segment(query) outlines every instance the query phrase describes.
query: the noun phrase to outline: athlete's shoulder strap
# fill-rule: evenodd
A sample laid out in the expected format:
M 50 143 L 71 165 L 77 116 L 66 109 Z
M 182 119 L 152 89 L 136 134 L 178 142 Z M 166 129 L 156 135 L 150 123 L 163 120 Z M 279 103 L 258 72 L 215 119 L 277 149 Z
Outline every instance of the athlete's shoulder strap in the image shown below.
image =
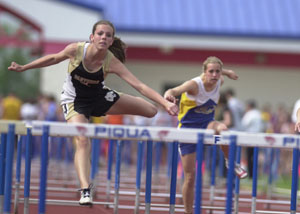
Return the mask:
M 110 73 L 109 72 L 109 68 L 111 60 L 114 56 L 112 52 L 108 50 L 105 58 L 103 64 L 103 68 L 104 74 Z
M 84 48 L 84 47 L 86 43 L 87 42 L 78 42 L 77 45 L 76 54 L 74 59 L 72 60 L 70 60 L 68 69 L 68 73 L 71 73 L 75 68 L 79 66 L 83 58 Z

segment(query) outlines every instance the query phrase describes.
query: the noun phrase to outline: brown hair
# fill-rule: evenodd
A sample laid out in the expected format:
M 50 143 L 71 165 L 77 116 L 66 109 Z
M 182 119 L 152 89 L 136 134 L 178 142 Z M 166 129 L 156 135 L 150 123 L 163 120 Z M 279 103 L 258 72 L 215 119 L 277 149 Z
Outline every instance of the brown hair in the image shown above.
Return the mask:
M 207 69 L 207 65 L 211 63 L 215 64 L 216 63 L 220 65 L 222 71 L 223 63 L 219 58 L 214 56 L 211 56 L 207 58 L 203 63 L 203 71 L 204 71 Z
M 123 63 L 125 62 L 126 58 L 126 50 L 127 46 L 126 45 L 120 38 L 114 36 L 116 31 L 114 26 L 110 21 L 106 20 L 100 20 L 93 25 L 92 34 L 94 34 L 98 25 L 109 25 L 113 30 L 113 35 L 114 39 L 113 43 L 109 48 L 109 49 L 114 55 L 117 58 Z

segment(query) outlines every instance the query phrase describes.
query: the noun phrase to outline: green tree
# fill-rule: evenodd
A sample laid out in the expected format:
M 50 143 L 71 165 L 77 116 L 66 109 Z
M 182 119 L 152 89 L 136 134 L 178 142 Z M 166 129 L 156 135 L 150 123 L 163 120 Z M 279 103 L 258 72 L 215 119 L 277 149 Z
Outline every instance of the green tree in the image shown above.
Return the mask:
M 7 69 L 10 65 L 13 60 L 19 64 L 25 64 L 32 60 L 32 56 L 31 56 L 29 48 L 21 48 L 23 49 L 15 48 L 0 48 L 0 95 L 5 96 L 9 93 L 13 92 L 17 95 L 23 99 L 32 98 L 38 96 L 40 89 L 40 77 L 38 69 L 31 70 L 26 72 L 19 73 L 10 71 Z

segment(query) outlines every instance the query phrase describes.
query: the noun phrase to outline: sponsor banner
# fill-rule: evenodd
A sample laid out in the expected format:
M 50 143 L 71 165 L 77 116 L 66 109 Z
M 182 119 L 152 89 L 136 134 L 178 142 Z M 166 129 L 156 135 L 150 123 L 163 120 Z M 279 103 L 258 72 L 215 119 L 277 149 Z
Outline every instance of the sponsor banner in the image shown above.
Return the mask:
M 205 138 L 205 144 L 209 144 L 228 145 L 230 142 L 230 135 L 236 135 L 237 145 L 245 147 L 263 147 L 286 148 L 300 148 L 300 135 L 257 133 L 251 133 L 231 131 L 227 131 L 220 133 L 223 135 L 213 135 L 213 130 L 195 129 L 181 129 L 165 127 L 132 126 L 97 124 L 70 124 L 59 122 L 55 122 L 33 121 L 32 126 L 32 133 L 42 135 L 42 128 L 45 124 L 49 126 L 49 135 L 54 136 L 84 136 L 97 138 L 116 139 L 122 140 L 123 139 L 133 140 L 173 142 L 177 141 L 181 143 L 197 143 L 198 134 L 204 134 Z
M 184 143 L 196 143 L 198 138 L 198 134 L 203 133 L 207 139 L 212 138 L 213 131 L 204 129 L 181 129 L 165 127 L 153 127 L 133 126 L 97 124 L 70 124 L 58 122 L 52 122 L 34 121 L 32 124 L 32 133 L 42 135 L 42 130 L 44 125 L 49 125 L 49 135 L 54 136 L 83 136 L 99 138 L 115 139 L 144 140 L 160 141 L 169 142 L 178 141 Z

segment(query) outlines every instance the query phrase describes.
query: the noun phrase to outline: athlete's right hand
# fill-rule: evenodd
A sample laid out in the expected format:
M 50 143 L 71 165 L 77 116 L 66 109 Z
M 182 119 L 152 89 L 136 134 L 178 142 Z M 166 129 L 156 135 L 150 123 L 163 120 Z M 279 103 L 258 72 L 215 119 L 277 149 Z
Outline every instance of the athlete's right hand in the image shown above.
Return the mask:
M 9 65 L 8 70 L 13 71 L 19 72 L 23 72 L 24 71 L 23 66 L 16 63 L 17 62 L 12 62 L 10 66 Z
M 175 105 L 177 103 L 178 99 L 175 99 L 177 98 L 171 95 L 165 95 L 164 98 L 170 102 L 174 103 Z

